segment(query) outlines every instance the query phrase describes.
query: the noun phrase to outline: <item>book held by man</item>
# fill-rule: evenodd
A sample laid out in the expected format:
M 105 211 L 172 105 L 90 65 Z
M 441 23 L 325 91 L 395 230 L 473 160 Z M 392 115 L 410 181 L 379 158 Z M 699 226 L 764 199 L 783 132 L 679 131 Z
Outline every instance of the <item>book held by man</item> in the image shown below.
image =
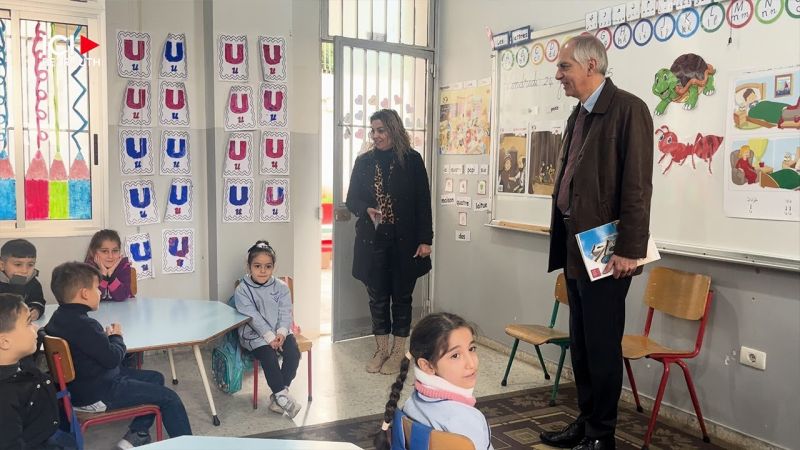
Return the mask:
M 614 248 L 618 234 L 617 227 L 618 221 L 614 221 L 580 233 L 576 234 L 576 237 L 587 272 L 591 281 L 595 281 L 613 275 L 613 270 L 607 273 L 603 273 L 605 267 L 610 260 L 614 252 Z M 638 266 L 660 259 L 660 255 L 651 235 L 648 239 L 647 256 L 636 261 Z

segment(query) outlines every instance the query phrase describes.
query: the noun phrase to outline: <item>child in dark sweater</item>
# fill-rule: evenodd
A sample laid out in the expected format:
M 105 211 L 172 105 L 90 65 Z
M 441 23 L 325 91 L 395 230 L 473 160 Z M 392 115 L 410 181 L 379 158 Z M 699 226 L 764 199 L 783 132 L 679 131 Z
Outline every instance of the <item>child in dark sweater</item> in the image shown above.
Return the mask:
M 55 311 L 45 329 L 48 335 L 61 337 L 69 343 L 77 378 L 68 385 L 73 403 L 76 407 L 98 412 L 153 403 L 160 407 L 165 427 L 171 438 L 192 433 L 185 409 L 177 393 L 164 386 L 164 376 L 156 371 L 129 369 L 120 365 L 126 352 L 121 325 L 114 323 L 104 328 L 99 322 L 88 316 L 89 311 L 98 310 L 101 298 L 99 273 L 95 268 L 83 263 L 71 262 L 60 265 L 53 270 L 51 288 L 60 306 Z M 149 429 L 154 421 L 154 415 L 135 418 L 130 425 L 130 430 L 118 444 L 118 448 L 125 449 L 150 443 Z
M 12 294 L 0 294 L 0 450 L 45 449 L 76 449 L 76 444 L 71 435 L 59 431 L 59 411 L 57 403 L 55 386 L 49 377 L 38 370 L 28 356 L 34 353 L 37 343 L 37 327 L 32 322 L 31 312 L 20 296 Z
M 32 320 L 36 320 L 43 315 L 45 302 L 41 285 L 37 279 L 38 272 L 35 268 L 37 254 L 35 246 L 27 240 L 21 239 L 15 239 L 6 242 L 0 249 L 0 293 L 8 293 L 20 295 L 31 311 Z

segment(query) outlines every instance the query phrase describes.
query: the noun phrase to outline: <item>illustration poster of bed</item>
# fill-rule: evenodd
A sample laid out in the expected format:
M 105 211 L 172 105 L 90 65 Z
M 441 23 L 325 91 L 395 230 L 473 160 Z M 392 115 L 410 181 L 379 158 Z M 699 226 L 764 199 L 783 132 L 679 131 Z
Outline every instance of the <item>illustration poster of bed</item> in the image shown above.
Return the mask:
M 800 84 L 800 67 L 790 67 L 735 74 L 729 91 L 727 132 L 724 144 L 724 194 L 725 212 L 727 216 L 769 220 L 800 221 Z

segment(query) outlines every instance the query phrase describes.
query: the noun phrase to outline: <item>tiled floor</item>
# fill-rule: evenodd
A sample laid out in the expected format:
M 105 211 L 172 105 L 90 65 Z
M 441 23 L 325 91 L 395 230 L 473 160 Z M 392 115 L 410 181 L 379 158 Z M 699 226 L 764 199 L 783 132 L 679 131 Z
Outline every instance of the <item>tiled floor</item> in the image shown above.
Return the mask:
M 251 407 L 252 375 L 246 374 L 242 390 L 232 395 L 225 394 L 212 386 L 212 392 L 221 422 L 219 428 L 212 425 L 207 401 L 192 353 L 187 350 L 176 350 L 175 355 L 179 383 L 175 388 L 186 406 L 194 433 L 198 435 L 243 436 L 291 427 L 321 423 L 382 412 L 394 376 L 367 374 L 363 369 L 364 362 L 371 356 L 375 345 L 372 337 L 358 339 L 332 344 L 328 336 L 315 341 L 313 353 L 314 401 L 307 405 L 307 368 L 305 360 L 301 362 L 297 377 L 292 386 L 292 392 L 303 405 L 303 409 L 294 420 L 270 412 L 267 407 L 269 390 L 263 377 L 259 380 L 260 401 L 258 411 Z M 516 361 L 506 387 L 501 387 L 500 382 L 507 360 L 507 356 L 482 346 L 479 350 L 480 360 L 480 373 L 475 395 L 482 396 L 546 385 L 541 371 L 521 361 Z M 98 426 L 89 430 L 86 439 L 86 449 L 112 449 L 117 441 L 126 431 L 126 424 L 120 423 Z M 157 352 L 146 356 L 144 368 L 158 370 L 170 377 L 167 355 Z M 210 367 L 210 347 L 203 350 L 206 367 Z M 412 381 L 408 379 L 403 394 L 408 395 Z

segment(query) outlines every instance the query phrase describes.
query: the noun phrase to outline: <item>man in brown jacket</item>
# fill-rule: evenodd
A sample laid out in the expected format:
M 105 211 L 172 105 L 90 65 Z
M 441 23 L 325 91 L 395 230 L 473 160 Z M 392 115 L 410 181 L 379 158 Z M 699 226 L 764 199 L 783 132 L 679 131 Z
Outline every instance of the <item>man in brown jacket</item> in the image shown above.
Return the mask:
M 569 118 L 562 146 L 559 173 L 553 198 L 549 271 L 565 268 L 570 309 L 571 358 L 577 388 L 580 416 L 563 430 L 541 433 L 542 442 L 553 446 L 583 450 L 615 448 L 614 437 L 618 404 L 622 383 L 622 340 L 625 318 L 625 300 L 632 276 L 642 272 L 635 261 L 646 256 L 652 187 L 653 125 L 648 107 L 641 99 L 616 87 L 610 79 L 605 78 L 607 56 L 603 44 L 593 36 L 583 35 L 568 40 L 559 54 L 556 77 L 563 85 L 566 95 L 580 99 L 580 104 Z M 618 234 L 614 254 L 604 270 L 614 275 L 594 282 L 590 282 L 580 255 L 575 234 L 610 222 L 619 219 Z

